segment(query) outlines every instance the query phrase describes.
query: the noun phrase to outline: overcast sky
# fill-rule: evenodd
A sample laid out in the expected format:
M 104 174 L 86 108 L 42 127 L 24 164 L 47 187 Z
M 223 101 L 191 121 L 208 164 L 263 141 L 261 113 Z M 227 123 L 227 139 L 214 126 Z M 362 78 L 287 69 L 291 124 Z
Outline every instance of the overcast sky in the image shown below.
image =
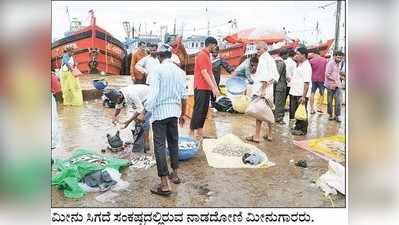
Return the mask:
M 184 36 L 194 34 L 207 34 L 207 16 L 205 8 L 207 7 L 211 30 L 211 35 L 221 34 L 226 35 L 230 32 L 231 27 L 226 23 L 235 17 L 239 30 L 254 27 L 261 27 L 268 30 L 281 31 L 283 27 L 292 32 L 289 36 L 302 39 L 311 42 L 317 41 L 318 37 L 314 31 L 317 23 L 319 23 L 320 37 L 323 40 L 334 38 L 335 26 L 335 15 L 336 3 L 323 8 L 319 8 L 335 1 L 305 1 L 301 2 L 279 1 L 275 2 L 249 1 L 234 2 L 218 1 L 178 1 L 174 2 L 168 1 L 159 2 L 153 1 L 138 2 L 116 1 L 74 1 L 52 1 L 52 40 L 63 38 L 65 32 L 69 27 L 68 18 L 65 11 L 67 6 L 71 18 L 76 17 L 83 21 L 85 25 L 89 25 L 88 11 L 93 8 L 97 21 L 97 25 L 103 28 L 123 42 L 126 35 L 122 25 L 122 21 L 130 21 L 137 29 L 140 23 L 143 32 L 146 24 L 148 33 L 152 30 L 153 34 L 159 34 L 161 25 L 168 25 L 168 32 L 172 32 L 175 18 L 177 25 L 177 32 L 181 33 L 182 24 L 184 23 Z

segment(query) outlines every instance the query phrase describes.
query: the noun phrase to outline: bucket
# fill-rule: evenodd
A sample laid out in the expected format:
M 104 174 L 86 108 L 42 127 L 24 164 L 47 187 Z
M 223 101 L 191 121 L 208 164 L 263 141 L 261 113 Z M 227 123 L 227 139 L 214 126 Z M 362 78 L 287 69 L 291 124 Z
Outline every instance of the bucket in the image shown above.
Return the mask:
M 246 89 L 247 84 L 245 79 L 241 78 L 242 77 L 238 77 L 234 76 L 236 77 L 232 77 L 226 80 L 226 85 L 228 92 L 234 95 L 239 95 L 243 93 Z

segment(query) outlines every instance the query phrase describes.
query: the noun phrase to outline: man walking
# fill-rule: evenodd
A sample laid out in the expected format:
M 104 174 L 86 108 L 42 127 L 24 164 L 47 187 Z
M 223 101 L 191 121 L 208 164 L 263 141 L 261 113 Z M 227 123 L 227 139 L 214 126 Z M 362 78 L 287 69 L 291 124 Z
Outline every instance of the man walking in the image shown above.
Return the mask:
M 304 104 L 306 110 L 309 96 L 310 96 L 312 71 L 310 63 L 307 59 L 308 55 L 308 51 L 306 47 L 301 47 L 296 50 L 295 60 L 298 64 L 291 79 L 290 98 L 290 115 L 294 116 L 299 104 Z M 294 135 L 304 135 L 307 133 L 308 123 L 308 119 L 304 120 L 296 120 L 295 126 L 291 133 Z
M 218 87 L 214 76 L 212 72 L 212 63 L 209 54 L 213 52 L 217 45 L 217 40 L 212 37 L 208 37 L 205 41 L 205 48 L 201 50 L 198 54 L 195 59 L 194 72 L 194 106 L 190 126 L 190 136 L 194 137 L 198 136 L 200 138 L 204 137 L 203 127 L 208 113 L 209 103 L 211 96 L 218 97 L 219 93 Z
M 137 51 L 132 55 L 131 63 L 130 68 L 130 72 L 132 79 L 133 83 L 138 84 L 145 84 L 145 82 L 144 75 L 139 71 L 135 68 L 136 63 L 141 59 L 147 55 L 145 49 L 145 43 L 141 41 L 142 42 L 139 42 Z
M 341 122 L 340 118 L 341 108 L 341 86 L 342 86 L 340 78 L 340 65 L 343 57 L 343 53 L 339 51 L 335 51 L 333 55 L 334 58 L 327 63 L 325 77 L 325 82 L 324 84 L 327 89 L 327 109 L 329 116 L 329 120 L 336 120 L 337 122 Z M 333 101 L 335 101 L 335 108 L 333 113 Z M 332 116 L 335 115 L 335 117 Z
M 311 114 L 315 114 L 314 105 L 314 96 L 317 89 L 319 90 L 319 93 L 320 97 L 317 106 L 317 111 L 321 113 L 323 112 L 322 109 L 322 104 L 324 97 L 324 85 L 325 75 L 327 60 L 319 55 L 319 51 L 315 51 L 317 52 L 313 53 L 312 59 L 309 60 L 310 63 L 312 68 L 312 87 L 311 91 L 310 102 Z
M 186 109 L 186 104 L 187 92 L 186 87 L 185 72 L 178 67 L 171 59 L 172 52 L 169 45 L 162 43 L 158 45 L 158 57 L 161 64 L 156 68 L 152 72 L 149 86 L 152 91 L 145 105 L 145 110 L 153 112 L 151 117 L 153 133 L 154 147 L 158 175 L 161 181 L 160 185 L 151 188 L 151 193 L 166 196 L 171 195 L 171 189 L 168 180 L 178 185 L 181 181 L 178 175 L 178 152 L 179 148 L 178 143 L 179 136 L 178 131 L 178 119 L 181 126 L 183 126 L 185 121 L 184 117 Z M 166 157 L 166 140 L 168 148 L 173 173 L 169 173 Z M 143 113 L 140 118 L 144 117 Z

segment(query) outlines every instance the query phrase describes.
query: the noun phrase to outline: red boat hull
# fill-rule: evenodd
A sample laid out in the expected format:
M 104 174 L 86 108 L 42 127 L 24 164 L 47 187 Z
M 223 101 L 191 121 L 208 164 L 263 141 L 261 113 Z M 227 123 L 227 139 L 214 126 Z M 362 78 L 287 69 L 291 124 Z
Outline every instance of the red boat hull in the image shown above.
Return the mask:
M 96 57 L 97 64 L 96 68 L 98 72 L 103 72 L 114 75 L 119 75 L 121 71 L 122 63 L 125 53 L 124 47 L 122 43 L 104 30 L 97 26 L 92 27 L 90 26 L 62 39 L 57 41 L 52 44 L 52 58 L 51 60 L 52 68 L 60 68 L 63 51 L 67 46 L 72 46 L 74 49 L 74 54 L 75 60 L 80 71 L 84 73 L 89 73 L 92 71 L 89 64 L 92 58 L 90 54 L 90 50 L 95 49 L 99 51 Z
M 191 75 L 194 73 L 194 68 L 195 58 L 196 54 L 192 54 L 188 55 L 181 41 L 181 37 L 178 37 L 175 42 L 171 44 L 173 48 L 174 53 L 178 55 L 182 63 L 182 69 L 186 71 L 186 74 Z M 231 66 L 236 67 L 243 61 L 245 50 L 245 43 L 238 43 L 228 48 L 220 49 L 220 56 L 228 61 Z M 308 47 L 309 52 L 313 52 L 319 50 L 321 56 L 325 57 L 327 55 L 330 48 L 334 40 L 335 39 L 330 39 L 324 43 L 317 45 Z M 268 51 L 272 55 L 276 55 L 284 48 L 289 49 L 293 49 L 297 48 L 299 43 L 295 42 L 281 48 Z M 222 74 L 226 74 L 226 71 L 222 70 Z

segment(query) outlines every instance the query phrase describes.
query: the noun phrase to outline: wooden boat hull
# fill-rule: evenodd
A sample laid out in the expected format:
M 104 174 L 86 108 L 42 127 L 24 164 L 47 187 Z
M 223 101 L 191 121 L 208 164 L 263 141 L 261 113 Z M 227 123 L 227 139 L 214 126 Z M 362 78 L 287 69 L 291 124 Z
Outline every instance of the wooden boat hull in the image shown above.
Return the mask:
M 229 64 L 233 66 L 233 67 L 237 67 L 245 58 L 244 54 L 246 49 L 245 43 L 238 43 L 228 48 L 222 49 L 221 48 L 219 52 L 221 57 L 227 60 Z M 188 55 L 179 37 L 172 45 L 174 53 L 178 55 L 182 63 L 182 69 L 185 70 L 187 75 L 192 75 L 194 72 L 195 55 L 199 53 Z M 308 47 L 309 52 L 315 52 L 316 50 L 320 50 L 320 55 L 324 57 L 327 55 L 330 48 L 334 40 L 335 39 L 330 39 L 324 43 L 317 45 Z M 269 51 L 269 55 L 278 55 L 282 49 L 294 49 L 298 46 L 298 42 L 294 42 L 283 47 Z M 227 72 L 223 69 L 221 74 L 227 74 Z
M 84 73 L 103 72 L 114 75 L 119 75 L 121 71 L 123 59 L 125 56 L 125 51 L 122 43 L 104 30 L 97 26 L 94 26 L 94 29 L 88 27 L 77 32 L 67 37 L 60 39 L 52 44 L 52 55 L 51 62 L 52 68 L 60 68 L 64 49 L 68 46 L 72 46 L 74 49 L 74 54 L 75 60 L 80 71 Z M 93 49 L 97 52 L 95 57 L 96 65 L 94 69 L 89 65 L 92 60 L 93 62 Z

